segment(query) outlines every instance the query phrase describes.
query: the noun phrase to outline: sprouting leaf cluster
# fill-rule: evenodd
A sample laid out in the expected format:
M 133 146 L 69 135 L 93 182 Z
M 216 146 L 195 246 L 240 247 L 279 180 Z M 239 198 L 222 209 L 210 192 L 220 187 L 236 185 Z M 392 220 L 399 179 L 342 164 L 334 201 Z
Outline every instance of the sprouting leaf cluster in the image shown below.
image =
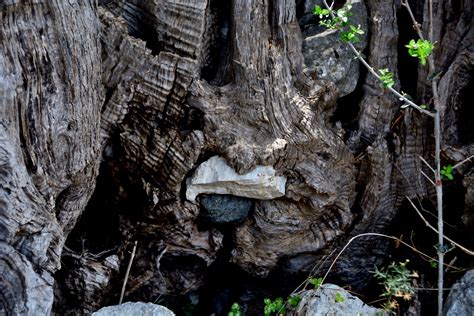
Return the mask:
M 313 13 L 320 18 L 320 25 L 324 26 L 330 29 L 340 30 L 340 37 L 343 42 L 347 42 L 356 43 L 360 41 L 359 35 L 365 34 L 363 30 L 362 30 L 360 25 L 356 26 L 349 24 L 349 18 L 352 14 L 350 10 L 353 7 L 349 4 L 337 10 L 331 10 L 323 8 L 317 4 L 313 9 Z
M 408 52 L 410 56 L 419 58 L 420 61 L 422 65 L 426 65 L 426 61 L 427 57 L 431 54 L 432 51 L 434 46 L 431 42 L 427 40 L 419 39 L 416 42 L 413 38 L 405 47 L 406 47 L 408 48 Z
M 384 293 L 381 296 L 387 299 L 387 300 L 383 307 L 388 311 L 393 311 L 398 305 L 397 299 L 401 298 L 407 301 L 411 300 L 415 290 L 412 283 L 414 278 L 418 277 L 417 273 L 409 270 L 407 267 L 409 260 L 397 263 L 393 262 L 385 269 L 378 270 L 377 267 L 373 273 L 375 277 L 380 280 L 385 289 Z
M 240 306 L 238 303 L 233 303 L 230 310 L 228 314 L 228 316 L 241 316 L 243 315 L 241 311 Z
M 340 303 L 344 302 L 344 296 L 339 292 L 337 292 L 335 296 L 335 303 Z
M 323 280 L 324 279 L 320 277 L 318 278 L 312 278 L 308 279 L 308 282 L 313 285 L 316 289 L 320 287 L 322 284 Z
M 265 316 L 276 315 L 285 315 L 286 311 L 286 304 L 287 302 L 289 306 L 293 308 L 298 306 L 298 304 L 302 301 L 301 296 L 297 295 L 290 295 L 287 299 L 286 303 L 281 297 L 277 298 L 274 300 L 267 298 L 264 299 L 264 314 Z
M 281 314 L 285 314 L 286 310 L 285 305 L 285 301 L 280 297 L 272 301 L 271 299 L 267 298 L 264 299 L 264 305 L 265 303 L 264 310 L 264 316 L 269 316 L 273 314 L 271 313 L 276 313 L 277 315 Z
M 453 172 L 453 166 L 449 164 L 450 165 L 445 166 L 444 165 L 440 171 L 440 173 L 443 179 L 448 180 L 452 180 L 454 179 Z
M 384 87 L 385 88 L 391 88 L 395 84 L 394 77 L 393 73 L 388 70 L 390 69 L 381 69 L 379 70 L 380 76 L 380 80 L 381 80 Z
M 297 295 L 293 295 L 289 297 L 288 298 L 288 303 L 291 307 L 295 307 L 298 306 L 298 305 L 301 301 L 301 296 Z

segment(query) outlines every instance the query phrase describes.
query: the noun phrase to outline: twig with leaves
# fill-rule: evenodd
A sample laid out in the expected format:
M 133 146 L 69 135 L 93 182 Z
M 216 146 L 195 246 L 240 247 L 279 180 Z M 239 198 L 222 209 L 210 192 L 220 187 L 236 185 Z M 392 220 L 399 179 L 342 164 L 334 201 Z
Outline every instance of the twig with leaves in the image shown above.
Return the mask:
M 438 273 L 438 315 L 442 315 L 444 272 L 444 248 L 443 243 L 444 239 L 443 224 L 443 202 L 442 173 L 448 179 L 452 178 L 451 172 L 448 177 L 447 174 L 449 170 L 441 169 L 441 109 L 438 92 L 438 76 L 435 71 L 435 67 L 433 55 L 431 54 L 434 47 L 433 34 L 433 5 L 432 0 L 428 2 L 430 20 L 429 21 L 429 33 L 428 40 L 425 40 L 420 25 L 416 20 L 407 0 L 402 0 L 402 5 L 406 7 L 409 13 L 419 37 L 418 40 L 411 40 L 406 46 L 410 55 L 419 59 L 421 64 L 424 65 L 428 62 L 434 106 L 434 113 L 425 109 L 426 106 L 420 106 L 408 98 L 406 94 L 399 92 L 393 88 L 394 83 L 393 74 L 387 69 L 381 69 L 377 71 L 371 66 L 367 62 L 353 44 L 358 41 L 358 34 L 363 34 L 363 30 L 358 27 L 349 24 L 348 20 L 350 7 L 346 6 L 341 9 L 333 10 L 333 3 L 329 6 L 326 0 L 322 0 L 326 9 L 316 6 L 314 9 L 314 14 L 318 15 L 321 20 L 320 24 L 332 29 L 340 31 L 342 41 L 346 42 L 355 55 L 371 74 L 381 81 L 384 87 L 401 99 L 406 104 L 402 107 L 411 107 L 433 118 L 434 118 L 435 154 L 435 168 L 431 168 L 434 172 L 434 181 L 429 180 L 436 187 L 438 227 L 438 259 L 440 263 Z M 426 177 L 429 178 L 426 174 L 422 174 Z

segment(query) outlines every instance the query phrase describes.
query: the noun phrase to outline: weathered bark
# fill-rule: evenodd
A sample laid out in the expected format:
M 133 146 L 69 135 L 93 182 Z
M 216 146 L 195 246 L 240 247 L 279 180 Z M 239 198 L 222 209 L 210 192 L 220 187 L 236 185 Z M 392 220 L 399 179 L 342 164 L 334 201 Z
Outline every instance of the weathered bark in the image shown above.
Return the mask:
M 0 271 L 0 313 L 49 314 L 55 289 L 55 308 L 58 313 L 88 313 L 117 298 L 132 243 L 138 241 L 137 254 L 128 280 L 127 297 L 131 299 L 154 300 L 162 295 L 179 295 L 201 287 L 205 273 L 223 250 L 223 234 L 219 227 L 201 223 L 199 201 L 186 200 L 186 182 L 199 164 L 213 156 L 221 156 L 237 173 L 246 174 L 258 165 L 271 166 L 286 180 L 285 196 L 269 200 L 257 198 L 247 219 L 233 228 L 230 260 L 247 273 L 263 277 L 278 267 L 302 271 L 359 232 L 383 232 L 396 215 L 405 195 L 432 198 L 433 192 L 419 172 L 423 167 L 418 155 L 429 157 L 432 145 L 430 120 L 411 110 L 399 111 L 400 102 L 381 88 L 375 78 L 361 75 L 345 46 L 330 47 L 336 36 L 317 27 L 317 19 L 308 18 L 308 9 L 315 1 L 234 0 L 227 5 L 213 0 L 101 0 L 98 4 L 93 1 L 4 1 L 0 2 Z M 463 9 L 451 2 L 436 1 L 437 66 L 440 70 L 440 97 L 443 104 L 445 159 L 454 164 L 473 154 L 472 111 L 467 105 L 472 88 L 473 48 L 472 1 L 463 1 Z M 396 74 L 403 62 L 397 53 L 398 37 L 397 0 L 356 1 L 356 19 L 368 27 L 367 59 L 377 69 L 388 68 Z M 350 253 L 339 260 L 337 272 L 346 281 L 362 287 L 372 266 L 384 258 L 388 244 L 371 239 L 355 242 Z M 339 90 L 360 109 L 353 122 L 343 121 L 337 109 Z M 418 102 L 430 105 L 429 75 L 422 68 L 418 69 Z M 350 79 L 326 72 L 339 60 L 351 74 Z M 466 196 L 466 214 L 472 212 L 472 187 Z M 363 86 L 361 99 L 351 95 L 360 80 Z M 418 12 L 426 28 L 426 8 Z M 312 51 L 329 60 L 311 59 Z M 468 174 L 471 166 L 467 164 L 458 172 Z M 472 186 L 472 173 L 465 181 L 465 187 Z
M 100 158 L 99 134 L 100 114 L 100 105 L 103 98 L 101 79 L 100 45 L 98 31 L 97 8 L 90 1 L 57 1 L 22 3 L 3 0 L 0 4 L 0 166 L 0 212 L 2 271 L 0 300 L 2 307 L 7 313 L 20 314 L 49 313 L 52 303 L 52 276 L 60 267 L 61 253 L 65 239 L 75 224 L 93 191 Z

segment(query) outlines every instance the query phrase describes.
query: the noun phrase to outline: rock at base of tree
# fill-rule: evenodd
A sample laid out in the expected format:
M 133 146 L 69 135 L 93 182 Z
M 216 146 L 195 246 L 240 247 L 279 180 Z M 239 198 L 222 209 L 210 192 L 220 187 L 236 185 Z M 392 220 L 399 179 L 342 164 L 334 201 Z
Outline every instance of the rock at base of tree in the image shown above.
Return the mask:
M 200 214 L 204 220 L 217 224 L 240 223 L 244 221 L 248 214 L 252 206 L 252 200 L 231 195 L 225 195 L 212 194 L 208 195 L 201 195 L 200 198 L 202 209 Z
M 324 284 L 317 290 L 311 290 L 307 291 L 302 295 L 302 299 L 296 311 L 295 315 L 317 316 L 330 315 L 389 315 L 382 309 L 380 309 L 367 305 L 362 301 L 345 290 L 334 284 Z
M 97 316 L 130 316 L 137 315 L 160 316 L 176 316 L 173 312 L 164 306 L 158 305 L 152 303 L 136 302 L 128 302 L 123 304 L 105 307 L 93 313 L 92 315 Z
M 187 185 L 186 198 L 191 201 L 195 201 L 196 196 L 203 193 L 218 194 L 231 194 L 237 196 L 266 200 L 280 197 L 285 195 L 285 191 L 286 177 L 276 175 L 275 169 L 271 166 L 256 166 L 253 170 L 243 174 L 239 174 L 231 167 L 227 163 L 222 157 L 214 156 L 200 165 L 192 176 L 188 181 Z
M 451 289 L 448 297 L 445 304 L 444 309 L 444 315 L 451 316 L 474 315 L 474 270 L 470 270 L 459 280 L 455 283 Z

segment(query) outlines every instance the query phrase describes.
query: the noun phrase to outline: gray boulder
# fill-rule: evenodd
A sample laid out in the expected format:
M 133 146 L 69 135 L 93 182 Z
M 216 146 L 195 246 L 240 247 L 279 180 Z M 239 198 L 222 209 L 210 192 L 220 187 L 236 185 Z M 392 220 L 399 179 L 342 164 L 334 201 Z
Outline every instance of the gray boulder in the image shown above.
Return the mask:
M 123 304 L 105 307 L 91 314 L 94 316 L 151 316 L 176 316 L 173 312 L 164 306 L 158 305 L 152 303 L 136 302 L 128 302 Z
M 451 289 L 445 304 L 444 307 L 444 315 L 449 316 L 469 316 L 474 315 L 474 270 L 470 270 L 459 280 L 455 283 Z
M 367 305 L 358 298 L 354 296 L 339 286 L 332 284 L 324 284 L 317 290 L 308 290 L 302 295 L 302 299 L 294 315 L 303 316 L 322 316 L 359 315 L 374 315 L 381 316 L 388 315 L 384 310 L 372 307 Z M 336 296 L 339 298 L 336 302 Z
M 253 201 L 249 199 L 230 195 L 209 194 L 204 194 L 200 196 L 201 209 L 200 216 L 210 222 L 218 224 L 235 223 L 243 222 L 247 216 L 252 206 Z

